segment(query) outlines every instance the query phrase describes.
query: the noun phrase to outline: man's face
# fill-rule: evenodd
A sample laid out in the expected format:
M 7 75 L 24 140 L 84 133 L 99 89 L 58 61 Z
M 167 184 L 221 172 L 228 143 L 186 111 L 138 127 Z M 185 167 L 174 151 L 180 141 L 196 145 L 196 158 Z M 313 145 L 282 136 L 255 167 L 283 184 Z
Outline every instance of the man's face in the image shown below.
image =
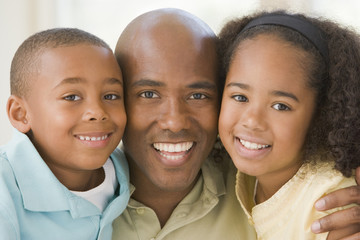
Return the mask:
M 188 191 L 191 187 L 199 173 L 201 165 L 207 157 L 213 146 L 217 133 L 217 126 L 219 106 L 216 79 L 217 70 L 215 48 L 214 44 L 208 40 L 195 40 L 190 38 L 185 34 L 179 33 L 179 38 L 175 41 L 170 41 L 169 37 L 156 33 L 146 38 L 142 38 L 130 47 L 129 54 L 124 63 L 124 73 L 126 90 L 125 101 L 127 112 L 128 120 L 123 140 L 130 167 L 132 184 L 138 183 L 163 191 Z

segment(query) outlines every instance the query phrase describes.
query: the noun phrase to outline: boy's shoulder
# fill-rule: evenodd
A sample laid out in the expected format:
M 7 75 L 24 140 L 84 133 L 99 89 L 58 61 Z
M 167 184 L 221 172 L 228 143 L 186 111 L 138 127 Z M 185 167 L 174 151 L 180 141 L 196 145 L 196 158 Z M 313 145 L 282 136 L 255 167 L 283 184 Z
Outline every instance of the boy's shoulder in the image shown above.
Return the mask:
M 20 193 L 19 193 L 15 176 L 10 163 L 7 156 L 6 151 L 6 145 L 2 145 L 4 146 L 0 146 L 0 236 L 4 237 L 7 239 L 19 239 L 19 230 L 17 227 L 16 203 L 14 202 L 14 198 L 18 197 Z
M 119 179 L 121 178 L 124 182 L 124 180 L 128 182 L 129 180 L 129 169 L 127 160 L 123 150 L 121 148 L 117 147 L 110 156 L 111 159 L 114 165 L 116 173 Z

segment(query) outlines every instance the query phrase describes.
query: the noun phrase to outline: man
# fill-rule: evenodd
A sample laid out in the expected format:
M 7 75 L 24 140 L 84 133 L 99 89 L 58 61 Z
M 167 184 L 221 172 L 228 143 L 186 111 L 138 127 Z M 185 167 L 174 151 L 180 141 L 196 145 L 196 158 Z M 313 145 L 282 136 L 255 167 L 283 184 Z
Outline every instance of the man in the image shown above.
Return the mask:
M 129 164 L 132 187 L 132 197 L 125 212 L 114 223 L 114 239 L 256 239 L 255 234 L 239 204 L 234 193 L 235 174 L 236 170 L 222 149 L 216 149 L 210 154 L 216 139 L 221 85 L 218 76 L 218 65 L 216 51 L 216 37 L 212 30 L 202 21 L 189 13 L 175 9 L 162 9 L 143 14 L 130 23 L 119 38 L 115 53 L 123 71 L 125 87 L 125 102 L 128 120 L 123 140 L 124 148 Z M 339 216 L 344 218 L 344 213 Z M 335 221 L 331 217 L 329 221 Z

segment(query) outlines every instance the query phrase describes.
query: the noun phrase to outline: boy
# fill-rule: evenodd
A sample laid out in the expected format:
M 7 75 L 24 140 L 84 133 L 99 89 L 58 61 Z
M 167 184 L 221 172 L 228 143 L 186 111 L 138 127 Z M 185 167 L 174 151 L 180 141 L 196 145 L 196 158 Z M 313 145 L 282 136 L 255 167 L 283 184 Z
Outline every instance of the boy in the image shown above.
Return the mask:
M 11 85 L 11 95 L 8 100 L 7 109 L 9 120 L 16 130 L 11 141 L 0 148 L 0 235 L 2 239 L 87 239 L 110 239 L 112 231 L 111 223 L 125 208 L 129 198 L 128 179 L 128 168 L 124 155 L 116 148 L 122 137 L 126 121 L 123 97 L 123 85 L 121 71 L 109 46 L 97 37 L 81 30 L 75 29 L 60 28 L 43 31 L 28 38 L 19 48 L 13 58 L 10 77 Z

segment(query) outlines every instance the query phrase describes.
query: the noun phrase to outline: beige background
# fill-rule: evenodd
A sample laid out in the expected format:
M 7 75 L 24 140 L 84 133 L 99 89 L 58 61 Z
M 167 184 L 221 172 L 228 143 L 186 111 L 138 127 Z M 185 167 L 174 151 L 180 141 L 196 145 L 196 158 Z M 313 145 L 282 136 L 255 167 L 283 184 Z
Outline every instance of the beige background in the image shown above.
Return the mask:
M 360 0 L 235 0 L 161 0 L 132 0 L 128 1 L 122 0 L 0 0 L 0 26 L 1 30 L 0 61 L 0 146 L 9 140 L 12 134 L 12 128 L 8 121 L 6 113 L 6 102 L 9 95 L 9 75 L 11 60 L 17 48 L 29 35 L 42 30 L 55 27 L 78 27 L 94 34 L 104 39 L 114 49 L 118 37 L 125 26 L 134 18 L 140 14 L 157 8 L 170 7 L 182 8 L 198 16 L 210 25 L 216 33 L 220 30 L 222 25 L 226 19 L 251 13 L 257 10 L 282 8 L 294 11 L 307 13 L 317 16 L 323 16 L 337 21 L 345 25 L 350 26 L 360 32 Z

